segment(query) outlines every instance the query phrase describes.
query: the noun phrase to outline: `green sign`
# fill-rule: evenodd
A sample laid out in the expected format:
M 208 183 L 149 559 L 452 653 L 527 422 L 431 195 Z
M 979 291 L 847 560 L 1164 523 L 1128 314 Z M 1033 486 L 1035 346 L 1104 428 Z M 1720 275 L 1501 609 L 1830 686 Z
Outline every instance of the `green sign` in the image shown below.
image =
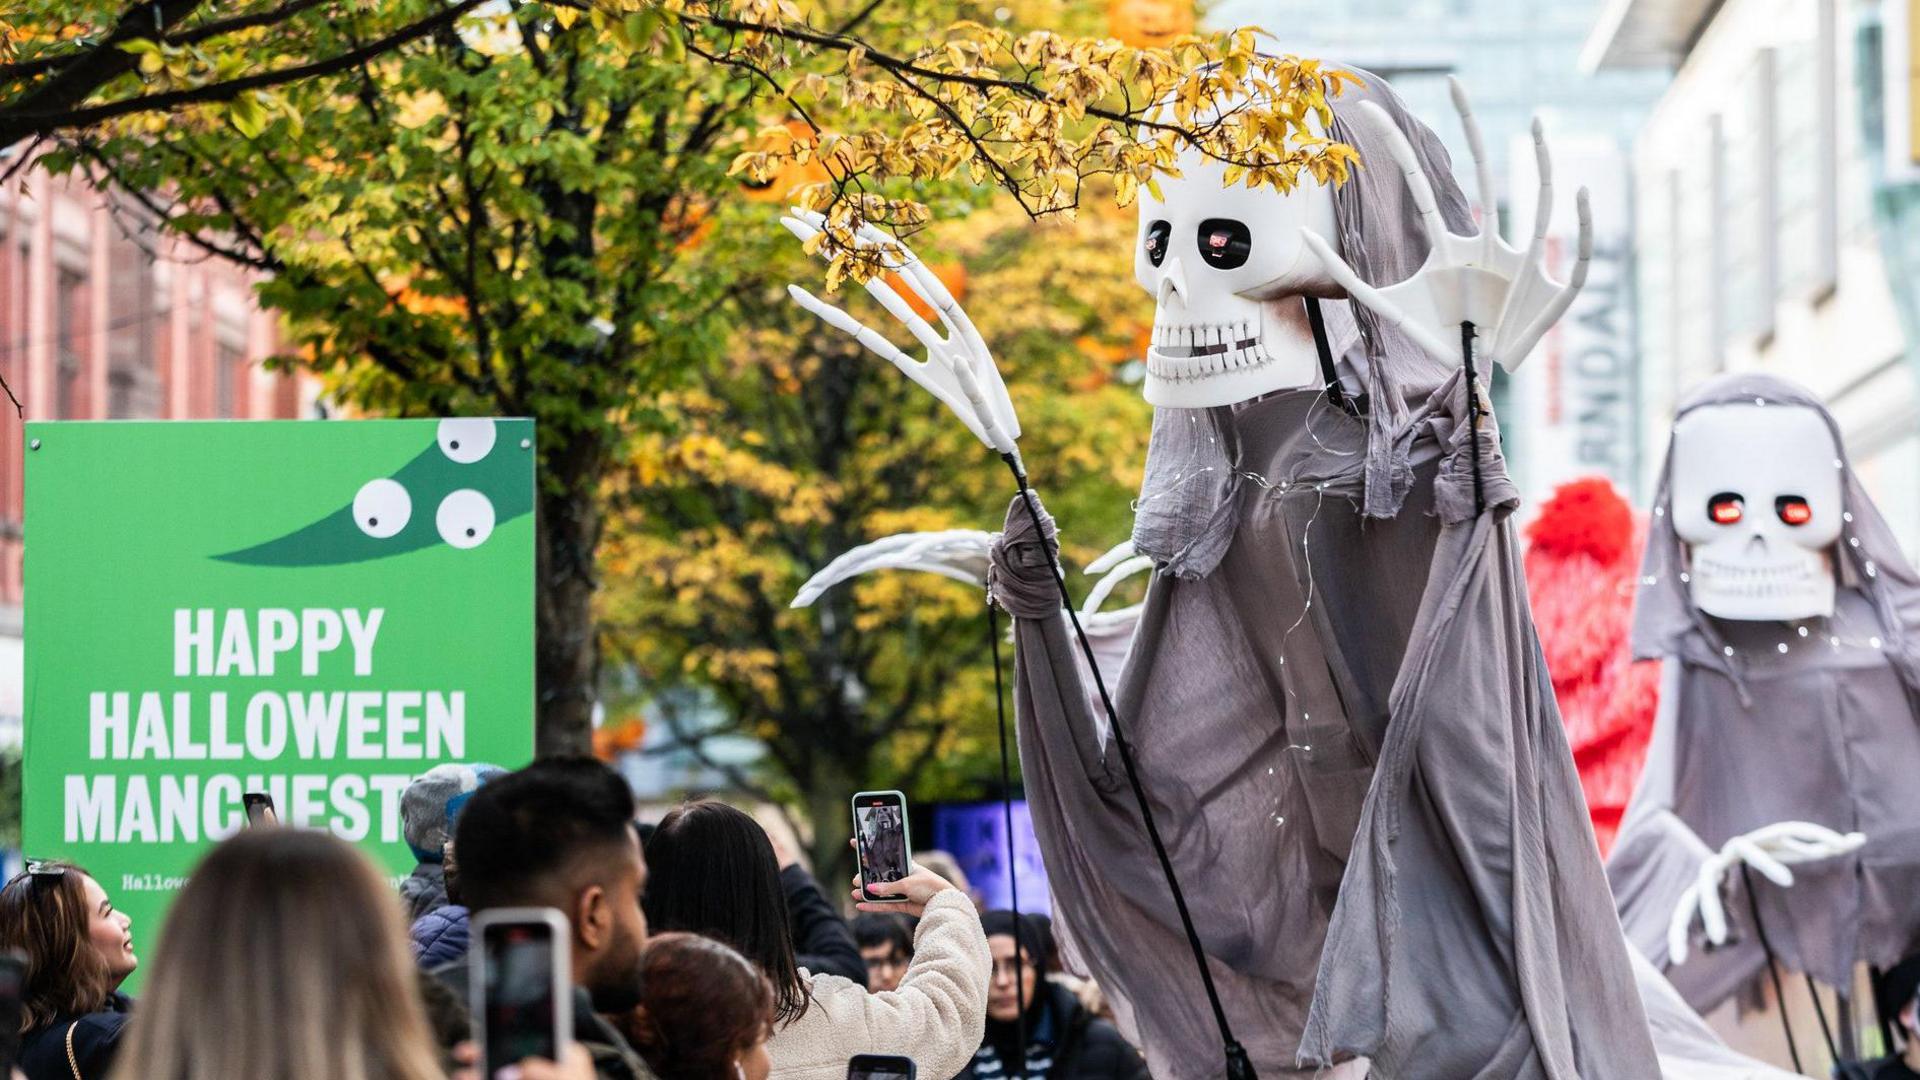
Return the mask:
M 398 879 L 415 863 L 401 836 L 400 795 L 411 778 L 442 761 L 485 761 L 513 768 L 531 757 L 533 742 L 533 423 L 523 420 L 35 423 L 26 425 L 26 532 L 24 844 L 28 856 L 69 858 L 85 866 L 148 934 L 204 847 L 241 827 L 243 792 L 271 793 L 283 822 L 326 829 L 360 844 Z

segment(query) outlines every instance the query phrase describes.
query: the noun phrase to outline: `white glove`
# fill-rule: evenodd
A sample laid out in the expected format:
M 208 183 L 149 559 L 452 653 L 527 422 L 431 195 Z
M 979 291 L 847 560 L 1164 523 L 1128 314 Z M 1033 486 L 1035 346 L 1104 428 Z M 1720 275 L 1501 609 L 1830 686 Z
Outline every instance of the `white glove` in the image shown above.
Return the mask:
M 1700 865 L 1696 882 L 1687 888 L 1677 904 L 1668 929 L 1669 960 L 1676 966 L 1685 962 L 1689 954 L 1689 930 L 1697 912 L 1709 943 L 1723 945 L 1727 937 L 1727 919 L 1721 899 L 1721 886 L 1728 871 L 1737 863 L 1745 862 L 1780 887 L 1790 887 L 1795 881 L 1789 865 L 1827 859 L 1857 851 L 1867 839 L 1857 832 L 1842 835 L 1821 825 L 1804 822 L 1789 821 L 1776 823 L 1733 838 Z

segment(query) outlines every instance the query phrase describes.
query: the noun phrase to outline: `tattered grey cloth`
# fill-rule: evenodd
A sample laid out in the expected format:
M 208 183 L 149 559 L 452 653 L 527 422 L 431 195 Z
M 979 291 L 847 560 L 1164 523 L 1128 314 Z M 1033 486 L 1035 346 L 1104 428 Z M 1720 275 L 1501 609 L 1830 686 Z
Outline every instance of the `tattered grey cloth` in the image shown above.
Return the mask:
M 1782 1080 L 1802 1075 L 1780 1069 L 1732 1051 L 1653 966 L 1638 953 L 1629 953 L 1660 1064 L 1661 1076 L 1669 1080 Z
M 1841 451 L 1844 522 L 1836 563 L 1838 585 L 1834 617 L 1789 623 L 1718 620 L 1695 609 L 1686 583 L 1687 549 L 1672 527 L 1671 454 L 1661 477 L 1634 613 L 1632 644 L 1636 657 L 1666 659 L 1662 700 L 1649 757 L 1608 864 L 1623 924 L 1636 945 L 1659 966 L 1668 963 L 1666 931 L 1676 904 L 1704 858 L 1737 834 L 1791 819 L 1867 834 L 1867 844 L 1853 855 L 1794 866 L 1795 885 L 1784 889 L 1751 874 L 1765 932 L 1783 964 L 1837 987 L 1849 987 L 1856 962 L 1890 966 L 1920 942 L 1920 709 L 1920 581 Z M 1705 1012 L 1749 985 L 1766 963 L 1740 875 L 1734 874 L 1726 905 L 1734 940 L 1719 949 L 1692 948 L 1690 960 L 1666 973 L 1693 1006 Z M 1739 374 L 1710 380 L 1682 402 L 1679 416 L 1704 406 L 1753 402 L 1815 409 L 1842 446 L 1837 426 L 1816 395 L 1794 384 L 1761 374 Z
M 1465 235 L 1473 230 L 1471 211 L 1452 175 L 1450 157 L 1437 135 L 1410 113 L 1383 79 L 1350 67 L 1366 83 L 1333 99 L 1330 137 L 1357 149 L 1363 166 L 1333 192 L 1338 236 L 1327 238 L 1363 280 L 1380 287 L 1403 281 L 1423 264 L 1430 248 L 1403 177 L 1384 141 L 1356 117 L 1360 103 L 1372 100 L 1387 111 L 1407 137 L 1431 181 L 1441 215 L 1449 229 Z M 1225 554 L 1237 519 L 1230 506 L 1245 477 L 1241 477 L 1229 408 L 1156 410 L 1133 539 L 1137 551 L 1153 556 L 1164 572 L 1187 579 L 1207 575 Z M 1437 359 L 1360 304 L 1322 300 L 1333 350 L 1346 377 L 1365 387 L 1371 406 L 1365 425 L 1361 490 L 1356 496 L 1368 517 L 1392 517 L 1398 512 L 1412 484 L 1409 413 L 1454 374 L 1454 366 Z
M 1462 377 L 1454 376 L 1410 420 L 1408 509 L 1395 518 L 1371 519 L 1361 511 L 1369 429 L 1310 390 L 1284 393 L 1215 414 L 1231 425 L 1242 468 L 1257 476 L 1231 497 L 1235 528 L 1214 572 L 1196 579 L 1154 577 L 1119 685 L 1116 703 L 1235 1030 L 1264 1078 L 1313 1076 L 1319 1066 L 1365 1056 L 1377 1078 L 1646 1080 L 1659 1074 L 1624 944 L 1614 921 L 1575 773 L 1530 620 L 1509 512 L 1516 501 L 1490 421 L 1479 432 L 1489 513 L 1474 517 Z M 1110 753 L 1050 578 L 1049 553 L 1016 503 L 993 550 L 990 591 L 1016 617 L 1018 726 L 1025 781 L 1069 962 L 1096 977 L 1162 1080 L 1220 1076 L 1219 1036 L 1116 755 Z

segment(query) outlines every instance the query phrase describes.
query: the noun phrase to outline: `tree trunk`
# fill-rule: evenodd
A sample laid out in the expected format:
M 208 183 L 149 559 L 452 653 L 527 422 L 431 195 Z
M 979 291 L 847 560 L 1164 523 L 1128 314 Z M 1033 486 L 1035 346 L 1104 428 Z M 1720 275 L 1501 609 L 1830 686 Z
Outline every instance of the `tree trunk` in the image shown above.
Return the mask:
M 804 804 L 812 829 L 810 852 L 815 875 L 828 899 L 843 910 L 850 910 L 851 881 L 856 869 L 853 849 L 848 845 L 853 833 L 851 799 L 857 788 L 852 778 L 856 773 L 842 762 L 824 754 L 816 758 L 808 776 L 802 778 Z
M 536 584 L 536 757 L 591 753 L 593 707 L 597 699 L 600 652 L 593 600 L 597 586 L 595 556 L 605 516 L 598 489 L 605 442 L 597 436 L 582 433 L 549 448 L 543 456 L 537 499 Z

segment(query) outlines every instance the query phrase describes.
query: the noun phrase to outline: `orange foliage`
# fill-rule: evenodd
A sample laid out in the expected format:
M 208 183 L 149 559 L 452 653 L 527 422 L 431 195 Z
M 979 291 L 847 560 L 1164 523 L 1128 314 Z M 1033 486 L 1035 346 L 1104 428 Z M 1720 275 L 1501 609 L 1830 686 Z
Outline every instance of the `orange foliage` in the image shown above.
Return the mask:
M 1170 45 L 1181 36 L 1195 32 L 1196 18 L 1192 0 L 1110 0 L 1108 11 L 1110 35 L 1125 44 L 1137 48 L 1162 48 Z
M 637 749 L 644 740 L 646 729 L 645 719 L 636 716 L 608 722 L 594 731 L 592 740 L 594 756 L 606 761 L 612 761 L 622 754 Z
M 750 179 L 743 180 L 742 187 L 747 198 L 755 203 L 784 204 L 790 201 L 793 192 L 810 184 L 828 181 L 831 177 L 825 165 L 816 157 L 810 157 L 803 163 L 788 159 L 783 161 L 775 173 L 764 182 L 757 183 Z M 767 149 L 780 153 L 790 152 L 793 143 L 815 143 L 816 137 L 811 127 L 801 120 L 787 121 L 785 126 L 788 133 L 786 146 L 775 144 Z
M 929 264 L 928 268 L 953 296 L 956 302 L 965 302 L 967 284 L 967 274 L 964 265 L 956 263 Z M 926 320 L 936 319 L 936 312 L 920 298 L 897 273 L 889 272 L 884 276 L 890 287 L 904 298 L 912 310 Z

